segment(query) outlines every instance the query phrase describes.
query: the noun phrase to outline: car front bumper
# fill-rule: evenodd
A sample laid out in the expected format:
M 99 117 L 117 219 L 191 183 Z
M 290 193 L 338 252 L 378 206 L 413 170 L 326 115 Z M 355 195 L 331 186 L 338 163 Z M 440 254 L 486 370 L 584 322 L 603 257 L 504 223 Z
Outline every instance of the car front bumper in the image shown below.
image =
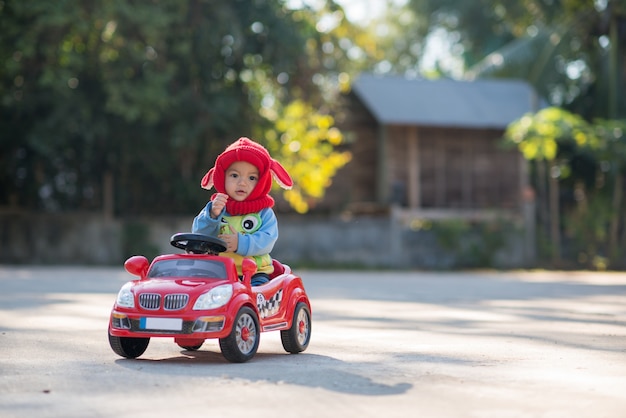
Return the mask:
M 230 329 L 226 315 L 200 315 L 196 317 L 148 316 L 127 313 L 114 310 L 111 314 L 109 328 L 110 334 L 116 336 L 147 338 L 145 337 L 164 337 L 187 336 L 200 339 L 217 338 L 228 336 Z

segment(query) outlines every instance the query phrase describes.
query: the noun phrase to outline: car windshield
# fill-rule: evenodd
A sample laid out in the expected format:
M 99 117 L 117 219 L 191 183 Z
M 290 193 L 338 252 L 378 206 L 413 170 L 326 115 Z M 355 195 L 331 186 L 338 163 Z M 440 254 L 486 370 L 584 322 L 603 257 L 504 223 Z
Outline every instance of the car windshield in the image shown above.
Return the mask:
M 169 260 L 162 260 L 153 264 L 148 273 L 148 278 L 167 277 L 184 277 L 203 278 L 226 279 L 227 275 L 225 266 L 221 261 L 192 259 L 171 259 Z

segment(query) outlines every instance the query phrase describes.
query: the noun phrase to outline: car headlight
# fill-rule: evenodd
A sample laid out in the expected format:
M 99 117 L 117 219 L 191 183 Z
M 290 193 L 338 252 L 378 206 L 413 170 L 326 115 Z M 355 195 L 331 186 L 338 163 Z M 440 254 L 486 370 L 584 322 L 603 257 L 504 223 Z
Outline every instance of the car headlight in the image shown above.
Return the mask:
M 203 294 L 199 297 L 194 305 L 193 310 L 205 310 L 218 308 L 225 305 L 230 299 L 233 293 L 233 289 L 231 284 L 227 284 L 218 286 Z
M 117 297 L 117 305 L 121 307 L 131 308 L 135 308 L 134 300 L 134 296 L 130 289 L 132 285 L 130 282 L 124 285 L 120 290 Z

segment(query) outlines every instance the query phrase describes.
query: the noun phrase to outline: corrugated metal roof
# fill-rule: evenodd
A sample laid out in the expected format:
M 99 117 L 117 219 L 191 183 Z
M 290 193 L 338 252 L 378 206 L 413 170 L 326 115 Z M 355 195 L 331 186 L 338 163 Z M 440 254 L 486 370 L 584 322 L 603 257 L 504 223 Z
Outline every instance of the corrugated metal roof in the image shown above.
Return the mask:
M 398 124 L 407 125 L 486 128 L 505 128 L 508 124 L 529 112 L 534 112 L 537 101 L 533 88 L 525 81 L 515 80 L 482 79 L 473 81 L 459 81 L 448 79 L 427 80 L 423 79 L 409 79 L 399 76 L 377 76 L 369 74 L 362 74 L 354 82 L 352 88 L 354 92 L 363 102 L 380 124 L 387 125 Z

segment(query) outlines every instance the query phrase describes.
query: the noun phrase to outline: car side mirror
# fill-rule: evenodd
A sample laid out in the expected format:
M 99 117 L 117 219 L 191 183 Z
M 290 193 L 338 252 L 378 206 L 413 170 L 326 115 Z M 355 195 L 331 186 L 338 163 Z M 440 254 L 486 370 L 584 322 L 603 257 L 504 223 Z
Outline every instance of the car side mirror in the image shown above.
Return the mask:
M 242 261 L 243 282 L 248 285 L 251 285 L 251 280 L 252 276 L 256 273 L 257 269 L 257 264 L 253 261 L 251 259 L 245 258 Z
M 139 276 L 142 280 L 146 278 L 148 270 L 149 264 L 148 259 L 144 256 L 133 256 L 126 260 L 124 264 L 126 271 L 133 275 Z

